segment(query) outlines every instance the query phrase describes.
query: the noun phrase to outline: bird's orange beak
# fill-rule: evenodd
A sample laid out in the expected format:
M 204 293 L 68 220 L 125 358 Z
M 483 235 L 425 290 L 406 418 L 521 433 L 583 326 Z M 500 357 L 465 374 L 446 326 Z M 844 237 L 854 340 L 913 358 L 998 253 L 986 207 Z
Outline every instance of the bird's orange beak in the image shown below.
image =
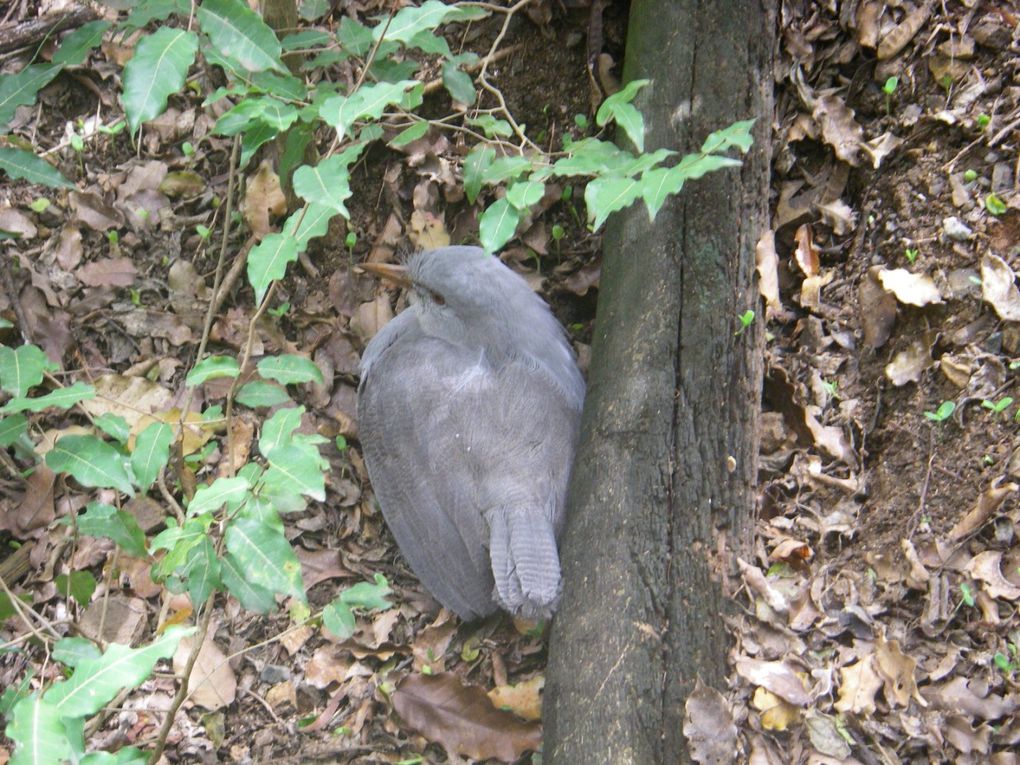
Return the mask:
M 358 266 L 361 270 L 371 273 L 405 288 L 410 288 L 412 285 L 405 266 L 386 263 L 363 263 Z

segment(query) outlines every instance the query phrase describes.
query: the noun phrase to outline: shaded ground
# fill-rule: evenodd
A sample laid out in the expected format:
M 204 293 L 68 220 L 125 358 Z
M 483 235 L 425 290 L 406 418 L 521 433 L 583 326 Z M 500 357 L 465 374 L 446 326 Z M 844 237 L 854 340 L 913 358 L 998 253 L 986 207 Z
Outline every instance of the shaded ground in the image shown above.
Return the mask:
M 1020 297 L 1015 290 L 1020 214 L 1017 210 L 1017 20 L 1012 3 L 850 3 L 838 15 L 820 4 L 789 1 L 783 6 L 774 138 L 774 247 L 761 245 L 763 292 L 770 301 L 758 545 L 732 588 L 747 614 L 735 623 L 734 674 L 728 699 L 739 733 L 737 762 L 765 763 L 1017 762 L 1020 569 L 1017 430 Z M 350 439 L 350 449 L 330 449 L 329 502 L 289 520 L 288 535 L 300 550 L 313 608 L 327 603 L 338 588 L 383 572 L 394 586 L 396 608 L 361 620 L 355 637 L 338 644 L 311 627 L 291 627 L 286 614 L 253 618 L 230 601 L 221 605 L 215 639 L 240 690 L 233 704 L 185 708 L 166 754 L 173 761 L 415 762 L 447 760 L 436 740 L 461 744 L 475 734 L 508 741 L 515 752 L 536 730 L 477 714 L 429 718 L 413 732 L 392 713 L 392 689 L 405 676 L 463 679 L 502 694 L 497 701 L 535 719 L 545 659 L 542 638 L 521 634 L 504 619 L 463 626 L 433 603 L 399 559 L 374 504 L 357 448 L 354 397 L 359 349 L 399 298 L 352 273 L 350 263 L 420 245 L 436 226 L 457 242 L 473 238 L 477 214 L 458 195 L 449 162 L 464 147 L 437 139 L 404 155 L 374 148 L 357 168 L 351 227 L 358 241 L 347 253 L 342 230 L 290 274 L 276 296 L 293 308 L 260 334 L 267 353 L 292 346 L 313 356 L 335 384 L 306 390 L 307 430 Z M 195 354 L 203 290 L 216 261 L 193 227 L 210 221 L 213 197 L 225 194 L 228 141 L 209 137 L 199 102 L 181 98 L 150 133 L 137 160 L 126 138 L 97 136 L 79 156 L 65 147 L 60 162 L 84 173 L 87 194 L 37 213 L 30 208 L 40 189 L 19 183 L 4 186 L 3 228 L 33 226 L 19 245 L 20 269 L 7 268 L 0 308 L 12 319 L 16 303 L 37 341 L 87 379 L 130 369 L 174 388 Z M 104 594 L 140 618 L 105 617 L 118 628 L 149 635 L 161 607 L 180 607 L 135 562 L 111 558 L 109 545 L 90 539 L 72 546 L 53 520 L 69 510 L 50 495 L 48 509 L 8 470 L 0 497 L 0 558 L 21 543 L 31 552 L 18 585 L 50 619 L 90 623 Z M 590 52 L 588 9 L 536 4 L 534 19 L 517 18 L 504 44 L 514 50 L 490 71 L 535 142 L 552 146 L 593 103 L 586 62 L 591 52 L 621 57 L 624 8 L 610 4 Z M 584 355 L 597 288 L 597 240 L 580 226 L 581 190 L 558 188 L 503 255 L 549 297 Z M 19 112 L 17 131 L 44 147 L 67 145 L 65 122 L 117 109 L 112 83 L 117 45 L 108 43 L 90 69 L 59 78 L 42 93 L 43 110 Z M 113 744 L 148 742 L 173 689 L 168 677 L 144 685 L 141 706 L 115 710 L 100 735 Z M 235 350 L 250 317 L 250 297 L 240 288 L 212 330 L 219 347 Z M 178 197 L 154 197 L 153 161 L 200 173 L 208 184 Z M 104 584 L 87 609 L 57 595 L 53 575 L 90 568 Z M 0 688 L 21 680 L 34 656 L 14 653 L 0 658 Z M 495 29 L 482 25 L 467 45 L 485 51 Z M 25 629 L 9 620 L 0 636 L 11 640 Z M 140 205 L 155 212 L 142 221 L 126 212 Z M 428 107 L 443 115 L 450 109 L 439 94 Z M 191 158 L 178 149 L 185 139 L 197 147 Z

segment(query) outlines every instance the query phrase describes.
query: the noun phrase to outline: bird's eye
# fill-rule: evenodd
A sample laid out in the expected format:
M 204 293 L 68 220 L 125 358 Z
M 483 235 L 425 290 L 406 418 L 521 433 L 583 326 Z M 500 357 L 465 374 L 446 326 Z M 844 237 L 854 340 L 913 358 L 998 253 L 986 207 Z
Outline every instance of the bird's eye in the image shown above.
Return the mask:
M 444 297 L 439 293 L 434 291 L 430 291 L 429 294 L 434 303 L 441 306 L 445 305 L 446 301 Z

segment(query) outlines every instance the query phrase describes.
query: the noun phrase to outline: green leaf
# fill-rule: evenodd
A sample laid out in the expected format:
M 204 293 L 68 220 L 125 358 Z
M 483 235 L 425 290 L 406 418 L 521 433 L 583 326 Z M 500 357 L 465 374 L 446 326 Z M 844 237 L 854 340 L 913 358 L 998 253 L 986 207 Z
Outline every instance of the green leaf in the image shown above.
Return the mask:
M 58 64 L 38 64 L 28 66 L 16 73 L 0 76 L 0 127 L 7 126 L 13 118 L 18 106 L 34 104 L 38 91 L 50 83 L 64 67 Z
M 182 88 L 189 68 L 193 64 L 198 46 L 198 37 L 194 32 L 163 26 L 153 34 L 143 38 L 137 46 L 134 55 L 124 68 L 124 83 L 122 101 L 132 134 L 136 133 L 141 124 L 162 114 L 166 108 L 168 97 Z
M 315 28 L 310 28 L 285 36 L 281 41 L 281 46 L 284 51 L 299 50 L 308 51 L 315 48 L 327 47 L 333 44 L 333 38 L 329 33 L 324 30 Z M 349 17 L 344 16 L 345 20 Z
M 292 443 L 274 448 L 267 455 L 269 466 L 263 477 L 263 482 L 269 491 L 303 495 L 319 501 L 325 501 L 325 485 L 321 456 L 314 447 L 303 444 Z
M 400 133 L 388 142 L 390 146 L 396 148 L 402 147 L 419 139 L 427 133 L 429 128 L 429 123 L 423 120 L 415 123 Z
M 183 527 L 177 525 L 175 519 L 167 518 L 167 528 L 151 540 L 150 549 L 153 553 L 166 549 L 167 554 L 152 567 L 152 577 L 158 581 L 167 580 L 168 587 L 173 583 L 170 578 L 177 570 L 185 565 L 189 551 L 208 536 L 208 530 L 215 518 L 210 514 L 187 519 Z
M 474 204 L 482 186 L 487 169 L 493 163 L 495 156 L 495 150 L 490 146 L 479 145 L 468 154 L 464 161 L 464 186 L 467 199 L 470 204 Z
M 995 193 L 989 193 L 985 198 L 985 207 L 988 212 L 995 216 L 1001 216 L 1007 211 L 1007 207 L 1004 201 Z
M 259 450 L 262 455 L 266 456 L 276 448 L 290 443 L 292 434 L 300 425 L 302 416 L 305 412 L 305 407 L 291 407 L 276 411 L 263 425 L 259 440 Z
M 341 158 L 336 155 L 322 161 L 315 167 L 305 165 L 296 170 L 293 177 L 294 192 L 310 203 L 321 205 L 349 219 L 350 215 L 344 203 L 352 194 L 349 184 L 349 173 Z
M 36 693 L 15 703 L 9 718 L 6 734 L 16 745 L 11 765 L 59 764 L 72 759 L 73 751 L 63 720 L 63 714 L 56 706 L 43 700 L 40 694 Z
M 753 139 L 750 132 L 754 124 L 755 119 L 736 122 L 722 130 L 711 133 L 706 139 L 701 148 L 701 154 L 721 153 L 735 146 L 743 153 L 747 152 L 753 144 Z
M 520 213 L 506 198 L 502 198 L 490 205 L 481 216 L 479 220 L 479 235 L 482 246 L 489 252 L 497 252 L 512 238 L 520 221 Z
M 31 398 L 13 398 L 4 406 L 0 408 L 0 413 L 12 413 L 26 411 L 38 412 L 51 407 L 66 409 L 84 400 L 95 398 L 95 389 L 87 384 L 78 382 L 68 387 L 58 389 L 42 396 Z
M 42 382 L 45 372 L 54 371 L 58 368 L 37 345 L 26 344 L 14 349 L 0 345 L 0 388 L 17 397 L 25 396 L 31 388 Z
M 645 202 L 650 221 L 654 221 L 666 198 L 679 192 L 685 183 L 686 175 L 675 167 L 674 168 L 654 168 L 644 173 L 641 180 L 641 195 Z
M 146 765 L 149 756 L 136 747 L 129 746 L 118 749 L 115 753 L 101 752 L 88 752 L 80 761 L 80 765 Z
M 730 157 L 715 155 L 692 155 L 685 155 L 677 165 L 672 169 L 678 173 L 682 174 L 685 180 L 698 179 L 711 172 L 730 167 L 738 167 L 742 164 L 740 160 Z
M 206 358 L 196 364 L 186 377 L 186 386 L 197 386 L 208 380 L 226 377 L 235 378 L 241 373 L 237 358 L 219 355 L 215 355 Z
M 242 477 L 237 476 L 230 478 L 224 477 L 218 478 L 211 484 L 198 487 L 187 508 L 187 513 L 189 517 L 217 510 L 226 504 L 235 505 L 241 502 L 249 492 L 250 486 L 248 480 Z
M 515 183 L 508 188 L 506 194 L 507 201 L 514 207 L 522 212 L 527 210 L 530 206 L 538 203 L 544 195 L 545 191 L 545 184 L 534 181 L 524 181 Z
M 532 168 L 532 162 L 529 158 L 521 156 L 504 156 L 496 159 L 484 170 L 483 177 L 484 182 L 491 185 L 496 185 L 504 181 L 517 178 Z
M 343 139 L 349 132 L 354 123 L 360 119 L 379 119 L 388 107 L 402 102 L 407 91 L 419 83 L 414 80 L 402 80 L 394 83 L 386 82 L 364 85 L 350 96 L 335 96 L 328 99 L 321 105 L 319 112 L 322 119 L 337 131 L 339 139 Z
M 11 416 L 0 419 L 0 447 L 5 448 L 10 446 L 16 442 L 21 436 L 27 432 L 28 424 L 27 418 L 22 414 L 18 413 Z
M 221 569 L 212 542 L 208 537 L 204 537 L 200 542 L 189 550 L 184 567 L 180 572 L 187 584 L 188 593 L 192 603 L 205 603 L 211 593 L 221 586 Z
M 83 513 L 76 518 L 75 522 L 81 535 L 109 538 L 130 555 L 140 558 L 146 557 L 145 536 L 133 514 L 104 503 L 90 502 Z
M 125 468 L 122 455 L 107 443 L 91 435 L 68 435 L 59 439 L 53 448 L 45 455 L 45 462 L 54 471 L 69 474 L 83 486 L 103 488 L 115 488 L 128 495 L 133 495 L 134 491 Z
M 298 252 L 305 250 L 310 240 L 325 235 L 328 231 L 330 220 L 337 214 L 326 205 L 308 204 L 291 215 L 284 224 L 282 232 L 285 236 L 296 240 Z
M 130 426 L 124 417 L 110 412 L 106 412 L 95 418 L 94 424 L 104 432 L 120 444 L 126 444 L 130 437 Z
M 27 151 L 21 149 L 6 147 L 0 147 L 0 170 L 7 174 L 11 180 L 23 179 L 28 182 L 53 188 L 75 188 L 74 184 L 63 175 L 47 161 Z
M 75 667 L 82 661 L 88 659 L 98 659 L 101 655 L 100 649 L 90 640 L 80 637 L 67 637 L 59 640 L 54 644 L 52 655 L 54 659 L 69 667 Z
M 345 15 L 341 20 L 337 34 L 337 38 L 344 51 L 359 57 L 367 54 L 372 47 L 374 40 L 372 29 Z
M 323 623 L 327 630 L 340 640 L 345 640 L 354 634 L 356 627 L 356 620 L 351 608 L 337 599 L 325 607 L 322 613 Z
M 606 126 L 610 121 L 614 121 L 624 132 L 637 149 L 639 153 L 644 151 L 644 122 L 641 113 L 630 103 L 642 87 L 649 83 L 649 79 L 631 81 L 621 90 L 605 99 L 596 114 L 596 123 L 601 127 Z
M 270 591 L 292 596 L 302 602 L 306 602 L 299 561 L 281 529 L 250 518 L 238 518 L 228 526 L 225 536 L 226 547 L 234 557 L 245 578 L 256 585 Z
M 88 604 L 97 586 L 95 578 L 88 570 L 83 571 L 73 571 L 70 575 L 64 574 L 58 574 L 53 580 L 58 593 L 66 597 L 70 596 L 83 607 Z
M 465 119 L 466 124 L 479 127 L 483 130 L 487 138 L 491 138 L 495 136 L 510 137 L 513 133 L 510 123 L 505 120 L 497 119 L 492 114 L 482 114 L 477 117 Z
M 69 679 L 55 683 L 44 693 L 43 700 L 52 705 L 64 717 L 82 717 L 96 713 L 123 689 L 136 687 L 150 675 L 157 660 L 172 657 L 181 638 L 194 632 L 194 628 L 170 627 L 164 635 L 149 645 L 138 649 L 115 643 L 110 645 L 100 658 L 81 661 Z
M 241 404 L 252 409 L 278 406 L 292 401 L 285 388 L 277 384 L 254 379 L 240 388 L 236 396 L 236 401 Z
M 632 204 L 640 195 L 642 190 L 640 182 L 631 178 L 609 177 L 597 178 L 588 183 L 585 189 L 585 202 L 587 207 L 589 219 L 593 220 L 593 227 L 596 231 L 605 221 L 609 215 Z
M 284 354 L 282 355 L 263 358 L 257 365 L 258 372 L 264 378 L 274 380 L 285 385 L 311 382 L 322 384 L 323 380 L 320 368 L 308 358 L 293 354 Z
M 228 553 L 220 559 L 220 571 L 223 584 L 229 591 L 241 604 L 247 610 L 263 614 L 269 613 L 276 605 L 274 593 L 269 589 L 253 583 L 245 574 L 240 564 L 232 554 Z
M 247 268 L 248 280 L 255 292 L 256 302 L 260 303 L 272 282 L 284 276 L 288 265 L 299 257 L 298 240 L 290 236 L 276 233 L 267 235 L 249 254 Z
M 137 437 L 134 449 L 131 454 L 131 463 L 137 484 L 143 491 L 147 491 L 167 464 L 169 460 L 170 446 L 174 439 L 174 432 L 171 426 L 162 422 L 154 422 L 146 427 Z
M 163 21 L 173 14 L 187 18 L 191 10 L 191 0 L 145 0 L 145 2 L 139 3 L 121 25 L 125 30 L 141 29 L 153 21 Z
M 323 622 L 327 629 L 339 639 L 344 640 L 354 634 L 356 623 L 353 611 L 354 608 L 386 610 L 391 606 L 386 597 L 392 592 L 386 579 L 382 574 L 375 574 L 375 583 L 361 582 L 347 589 L 337 598 L 323 609 Z
M 197 12 L 202 29 L 208 36 L 219 53 L 237 62 L 243 68 L 251 72 L 258 72 L 269 69 L 284 73 L 288 73 L 280 59 L 282 46 L 273 31 L 246 3 L 239 0 L 204 0 Z
M 484 18 L 487 14 L 483 9 L 460 7 L 445 4 L 439 0 L 427 0 L 418 7 L 412 6 L 405 7 L 395 14 L 389 24 L 381 23 L 374 27 L 372 31 L 374 41 L 385 35 L 385 40 L 394 40 L 407 44 L 422 32 L 434 30 L 447 21 L 460 21 Z
M 477 95 L 472 77 L 457 67 L 466 64 L 470 65 L 477 61 L 477 54 L 463 54 L 451 58 L 443 63 L 441 71 L 443 84 L 454 100 L 469 106 L 475 102 Z
M 103 20 L 97 20 L 85 24 L 69 34 L 63 39 L 59 48 L 51 59 L 54 64 L 63 64 L 69 66 L 80 66 L 85 60 L 91 51 L 101 43 L 104 34 L 112 26 L 111 22 Z

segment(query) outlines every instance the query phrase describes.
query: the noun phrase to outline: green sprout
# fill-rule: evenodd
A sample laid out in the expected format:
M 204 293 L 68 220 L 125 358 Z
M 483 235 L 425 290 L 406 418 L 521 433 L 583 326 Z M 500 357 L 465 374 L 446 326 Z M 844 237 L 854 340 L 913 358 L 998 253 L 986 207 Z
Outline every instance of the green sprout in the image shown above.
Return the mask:
M 30 207 L 35 213 L 41 213 L 48 209 L 51 204 L 49 200 L 43 197 L 38 197 L 31 202 Z
M 919 249 L 915 248 L 905 248 L 905 256 L 909 263 L 913 265 L 917 259 L 919 255 Z
M 289 310 L 291 306 L 289 302 L 284 302 L 279 306 L 275 308 L 269 308 L 268 313 L 276 318 L 279 318 L 285 315 Z
M 106 235 L 108 242 L 112 245 L 117 245 L 119 242 L 119 233 L 115 230 L 109 230 Z
M 930 421 L 937 423 L 943 422 L 951 416 L 955 410 L 956 406 L 955 402 L 946 400 L 942 402 L 934 412 L 930 411 L 923 412 L 923 416 Z
M 995 216 L 999 216 L 1005 213 L 1007 209 L 1006 205 L 1000 197 L 994 193 L 989 193 L 985 199 L 985 207 L 988 212 Z
M 357 234 L 353 231 L 349 231 L 345 238 L 345 245 L 349 252 L 352 251 L 357 242 Z
M 1012 405 L 1014 400 L 1012 397 L 1006 396 L 996 402 L 988 399 L 983 400 L 981 406 L 990 410 L 993 414 L 997 415 L 1002 413 Z
M 202 240 L 206 241 L 210 238 L 211 234 L 211 229 L 203 225 L 199 224 L 196 227 L 196 231 Z
M 754 322 L 756 316 L 753 310 L 749 309 L 738 316 L 741 327 L 733 334 L 740 335 Z
M 191 157 L 195 152 L 194 146 L 191 142 L 185 141 L 181 146 L 182 153 L 187 157 Z
M 966 183 L 973 183 L 978 178 L 978 174 L 974 169 L 969 169 L 964 172 L 963 178 Z
M 885 95 L 885 102 L 887 115 L 891 112 L 891 97 L 896 90 L 898 85 L 898 77 L 894 76 L 890 76 L 884 83 L 882 89 Z
M 108 126 L 104 125 L 100 125 L 98 129 L 102 134 L 114 136 L 117 135 L 124 130 L 127 124 L 123 118 L 117 120 Z
M 575 114 L 574 119 L 575 124 L 582 132 L 587 132 L 590 123 L 587 116 L 583 113 Z
M 987 128 L 991 121 L 991 117 L 984 113 L 978 115 L 976 119 L 976 123 L 979 129 L 983 130 Z
M 828 395 L 835 399 L 840 398 L 838 391 L 838 381 L 830 381 L 822 380 L 821 385 Z
M 335 443 L 338 451 L 342 453 L 348 448 L 348 443 L 346 439 L 343 435 L 337 435 L 335 439 Z
M 969 583 L 965 582 L 960 584 L 960 589 L 963 603 L 970 607 L 974 607 L 975 601 L 973 590 Z

